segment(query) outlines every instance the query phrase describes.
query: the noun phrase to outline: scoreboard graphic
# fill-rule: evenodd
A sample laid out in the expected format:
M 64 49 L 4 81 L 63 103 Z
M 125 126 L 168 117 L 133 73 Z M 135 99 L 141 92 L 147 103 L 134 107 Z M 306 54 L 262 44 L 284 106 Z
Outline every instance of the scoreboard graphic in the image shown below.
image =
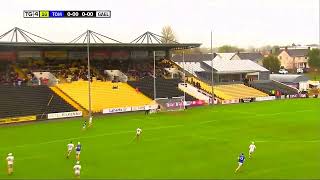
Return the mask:
M 92 11 L 88 10 L 84 11 L 59 11 L 53 10 L 55 11 L 47 10 L 24 10 L 23 13 L 23 17 L 26 18 L 111 18 L 111 11 L 109 10 L 96 10 Z

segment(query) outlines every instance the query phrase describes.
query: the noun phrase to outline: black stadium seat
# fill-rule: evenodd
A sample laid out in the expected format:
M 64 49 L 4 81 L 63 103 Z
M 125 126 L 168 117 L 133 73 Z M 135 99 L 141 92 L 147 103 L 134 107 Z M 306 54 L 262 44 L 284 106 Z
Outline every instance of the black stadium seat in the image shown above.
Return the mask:
M 57 95 L 53 92 L 52 92 L 50 88 L 46 86 L 23 86 L 19 87 L 9 86 L 0 86 L 0 118 L 13 117 L 35 115 L 40 115 L 49 113 L 73 111 L 77 110 L 67 103 Z M 47 106 L 50 100 L 51 99 L 49 106 Z
M 156 80 L 156 93 L 157 98 L 165 98 L 180 97 L 184 95 L 184 93 L 178 89 L 178 84 L 182 82 L 180 79 L 165 79 L 161 77 L 157 77 Z M 138 88 L 141 92 L 150 98 L 153 99 L 154 94 L 153 81 L 154 81 L 153 77 L 146 77 L 138 81 L 128 81 L 128 84 L 134 87 L 134 88 Z M 187 94 L 186 95 L 186 101 L 191 101 L 196 100 L 195 98 Z
M 295 89 L 288 86 L 275 81 L 265 80 L 267 81 L 256 81 L 250 82 L 250 86 L 262 91 L 270 95 L 274 95 L 271 93 L 273 89 L 274 90 L 280 91 L 282 95 L 291 95 L 299 93 Z

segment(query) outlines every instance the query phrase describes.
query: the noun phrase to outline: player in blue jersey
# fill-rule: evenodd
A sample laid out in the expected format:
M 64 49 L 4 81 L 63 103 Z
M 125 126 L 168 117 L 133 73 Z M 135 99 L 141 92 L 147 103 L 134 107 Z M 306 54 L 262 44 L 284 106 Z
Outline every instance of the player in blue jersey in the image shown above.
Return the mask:
M 240 169 L 243 164 L 245 160 L 245 157 L 243 153 L 241 153 L 238 159 L 238 166 L 236 170 L 235 169 L 235 173 Z
M 79 141 L 78 143 L 75 150 L 76 150 L 76 158 L 78 162 L 80 159 L 81 145 Z

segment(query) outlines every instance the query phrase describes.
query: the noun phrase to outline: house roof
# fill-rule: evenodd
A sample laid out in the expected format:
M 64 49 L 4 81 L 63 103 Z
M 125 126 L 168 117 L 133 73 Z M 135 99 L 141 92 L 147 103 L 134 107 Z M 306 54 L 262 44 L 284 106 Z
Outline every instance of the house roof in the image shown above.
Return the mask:
M 270 70 L 267 70 L 267 69 L 252 61 L 247 59 L 248 60 L 231 60 L 233 61 L 225 60 L 214 60 L 213 63 L 213 67 L 217 72 L 218 74 L 229 73 L 237 73 L 256 72 L 265 72 Z M 211 65 L 212 61 L 204 61 L 205 64 L 211 67 Z
M 241 60 L 245 59 L 248 59 L 256 62 L 257 61 L 261 60 L 262 58 L 263 60 L 263 55 L 259 52 L 240 52 L 236 54 L 238 55 L 238 56 Z
M 213 59 L 218 60 L 231 60 L 232 58 L 233 57 L 237 54 L 235 53 L 217 53 L 217 56 Z
M 289 49 L 285 50 L 282 51 L 286 51 L 289 55 L 289 56 L 294 57 L 303 57 L 307 56 L 307 55 L 309 51 L 308 49 Z
M 309 79 L 309 78 L 303 75 L 287 74 L 270 74 L 270 79 L 273 80 L 278 81 L 284 83 L 297 83 L 305 81 L 308 81 Z
M 218 74 L 231 73 L 253 72 L 268 71 L 270 71 L 269 70 L 252 61 L 248 59 L 243 59 L 245 60 L 231 60 L 233 61 L 225 60 L 217 60 L 213 61 L 213 68 L 216 70 Z M 211 67 L 211 61 L 204 61 L 204 63 Z
M 184 57 L 184 61 L 187 62 L 200 62 L 209 60 L 214 59 L 212 58 L 216 55 L 214 54 L 215 55 L 209 54 L 185 54 Z M 180 54 L 175 54 L 171 59 L 172 61 L 177 62 L 183 62 L 183 56 Z
M 180 62 L 175 63 L 178 64 L 181 68 L 185 68 L 185 70 L 193 74 L 195 72 L 201 72 L 206 71 L 201 67 L 201 63 L 199 62 L 184 62 L 186 63 Z

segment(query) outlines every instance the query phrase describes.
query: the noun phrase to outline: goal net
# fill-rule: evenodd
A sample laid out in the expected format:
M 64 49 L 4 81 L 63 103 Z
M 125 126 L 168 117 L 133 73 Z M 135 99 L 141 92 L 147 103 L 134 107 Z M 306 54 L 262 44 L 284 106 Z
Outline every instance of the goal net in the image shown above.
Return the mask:
M 184 109 L 184 97 L 175 97 L 171 98 L 160 98 L 156 99 L 157 104 L 159 104 L 161 108 L 162 111 L 179 111 Z

